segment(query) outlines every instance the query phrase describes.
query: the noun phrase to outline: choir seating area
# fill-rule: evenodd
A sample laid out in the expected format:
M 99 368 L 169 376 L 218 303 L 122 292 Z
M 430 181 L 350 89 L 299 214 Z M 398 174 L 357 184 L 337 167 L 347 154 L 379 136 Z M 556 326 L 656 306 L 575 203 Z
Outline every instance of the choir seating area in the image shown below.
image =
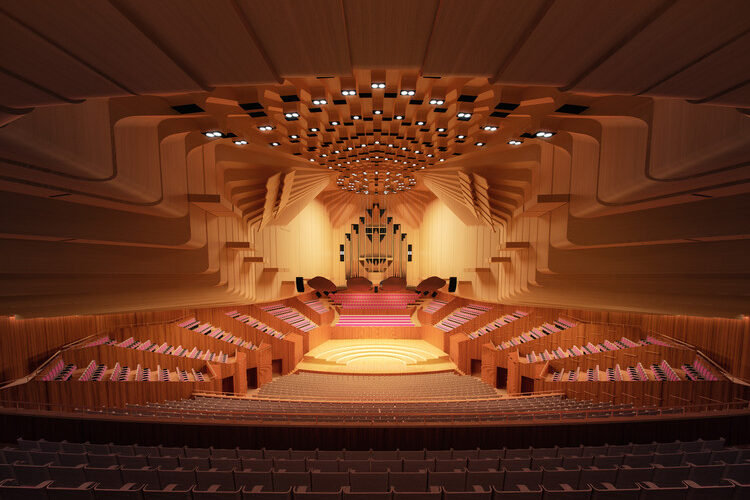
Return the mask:
M 375 295 L 370 293 L 360 293 L 351 292 L 347 293 L 336 293 L 330 297 L 333 303 L 344 309 L 406 309 L 410 306 L 414 305 L 418 298 L 417 294 L 413 292 L 389 293 L 379 293 Z
M 367 315 L 341 314 L 335 326 L 360 327 L 411 327 L 416 326 L 409 315 Z
M 18 438 L 17 442 L 0 450 L 0 499 L 64 499 L 127 500 L 188 499 L 315 500 L 488 500 L 499 499 L 572 500 L 715 500 L 747 498 L 750 487 L 750 448 L 727 446 L 724 439 L 665 442 L 514 448 L 506 448 L 500 441 L 476 449 L 258 449 L 149 445 L 33 440 Z

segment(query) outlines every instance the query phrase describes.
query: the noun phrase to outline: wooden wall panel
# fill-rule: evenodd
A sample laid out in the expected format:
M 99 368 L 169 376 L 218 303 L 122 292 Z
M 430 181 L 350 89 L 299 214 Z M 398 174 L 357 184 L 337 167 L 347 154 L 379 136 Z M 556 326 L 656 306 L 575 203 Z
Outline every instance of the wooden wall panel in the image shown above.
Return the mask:
M 128 325 L 159 324 L 189 317 L 189 310 L 176 310 L 102 315 L 66 316 L 48 318 L 16 319 L 0 316 L 0 342 L 3 346 L 0 350 L 0 381 L 8 381 L 26 375 L 57 351 L 60 346 L 93 334 L 104 334 L 112 328 Z

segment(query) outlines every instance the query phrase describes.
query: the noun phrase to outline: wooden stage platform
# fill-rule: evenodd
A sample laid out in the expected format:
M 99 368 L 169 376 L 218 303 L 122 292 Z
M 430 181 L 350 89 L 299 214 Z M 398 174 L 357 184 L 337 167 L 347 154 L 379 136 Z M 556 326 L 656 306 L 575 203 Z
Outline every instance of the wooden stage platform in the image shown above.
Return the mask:
M 337 339 L 326 341 L 307 353 L 296 369 L 300 371 L 308 371 L 338 373 L 371 374 L 424 373 L 456 370 L 456 366 L 449 358 L 447 354 L 424 340 L 410 339 Z

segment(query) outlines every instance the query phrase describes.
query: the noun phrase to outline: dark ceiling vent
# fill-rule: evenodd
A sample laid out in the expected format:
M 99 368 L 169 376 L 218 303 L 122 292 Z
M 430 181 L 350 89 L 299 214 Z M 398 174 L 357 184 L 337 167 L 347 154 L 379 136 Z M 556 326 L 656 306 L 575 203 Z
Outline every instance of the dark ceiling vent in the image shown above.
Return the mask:
M 477 96 L 473 95 L 468 95 L 462 94 L 456 99 L 460 102 L 466 102 L 473 103 L 476 99 Z
M 283 102 L 298 102 L 300 101 L 299 97 L 295 94 L 291 95 L 284 95 L 280 96 Z
M 178 113 L 183 114 L 201 113 L 205 111 L 200 107 L 193 103 L 188 104 L 172 106 L 172 109 Z
M 590 108 L 588 106 L 569 104 L 564 104 L 556 110 L 557 113 L 576 114 L 580 114 Z
M 259 110 L 263 109 L 263 107 L 260 103 L 256 102 L 253 102 L 249 103 L 242 103 L 238 105 L 244 110 L 249 111 L 255 110 Z
M 520 104 L 515 103 L 511 103 L 501 102 L 496 105 L 495 109 L 502 110 L 506 110 L 511 111 L 516 109 L 519 105 Z

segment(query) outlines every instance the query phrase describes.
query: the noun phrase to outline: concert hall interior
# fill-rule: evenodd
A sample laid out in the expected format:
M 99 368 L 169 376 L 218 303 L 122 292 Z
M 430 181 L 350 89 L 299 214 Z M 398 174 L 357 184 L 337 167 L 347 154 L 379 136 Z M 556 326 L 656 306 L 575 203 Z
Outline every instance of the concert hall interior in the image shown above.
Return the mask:
M 73 0 L 0 2 L 0 450 L 0 499 L 244 499 L 259 500 L 750 499 L 750 3 L 746 0 Z

